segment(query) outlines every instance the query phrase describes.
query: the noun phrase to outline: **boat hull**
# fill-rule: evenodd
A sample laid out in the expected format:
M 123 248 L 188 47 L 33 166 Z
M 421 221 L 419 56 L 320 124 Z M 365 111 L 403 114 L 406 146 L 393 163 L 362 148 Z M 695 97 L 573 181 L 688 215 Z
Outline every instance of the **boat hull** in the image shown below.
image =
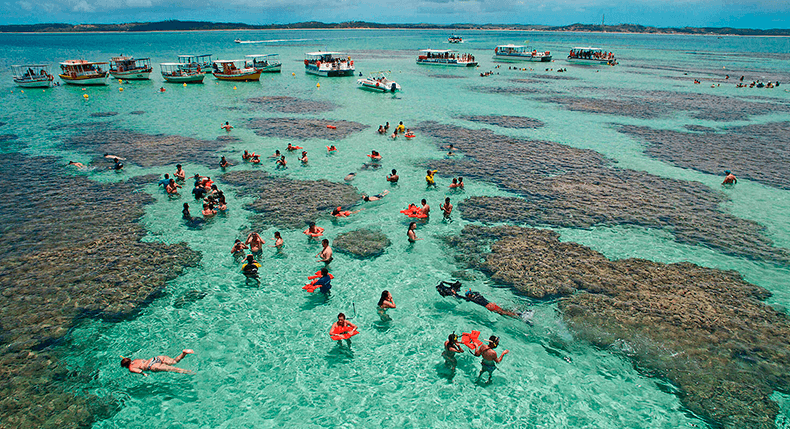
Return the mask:
M 264 73 L 280 73 L 282 65 L 280 64 L 276 64 L 278 65 L 273 65 L 260 68 L 260 71 Z
M 61 74 L 59 76 L 66 84 L 79 86 L 88 85 L 92 86 L 103 85 L 107 85 L 107 78 L 110 73 L 104 73 L 103 76 L 92 75 L 88 76 L 81 76 L 73 77 L 69 75 Z
M 395 92 L 400 91 L 400 87 L 397 83 L 393 82 L 382 83 L 378 82 L 374 82 L 369 80 L 363 79 L 359 79 L 358 82 L 359 88 L 365 90 L 384 93 L 385 92 Z M 393 83 L 395 85 L 395 89 L 393 91 L 392 87 Z
M 616 59 L 587 59 L 567 57 L 567 62 L 574 64 L 585 65 L 607 65 L 616 63 Z
M 493 58 L 495 61 L 506 62 L 521 62 L 525 61 L 530 62 L 549 62 L 553 59 L 551 55 L 546 56 L 518 55 L 494 55 Z
M 427 61 L 418 59 L 416 64 L 425 65 L 441 66 L 458 67 L 473 67 L 477 66 L 478 62 L 460 62 L 448 60 Z
M 19 80 L 15 78 L 14 81 L 18 86 L 26 88 L 42 88 L 51 87 L 53 78 L 51 76 L 45 79 L 35 80 Z
M 163 75 L 163 79 L 167 82 L 172 83 L 202 83 L 206 74 L 194 74 L 196 75 L 182 76 L 167 76 Z
M 342 69 L 338 70 L 332 69 L 333 70 L 325 69 L 320 69 L 313 67 L 307 67 L 305 68 L 306 73 L 324 77 L 332 77 L 353 76 L 355 71 L 354 69 Z
M 226 81 L 260 81 L 261 70 L 256 70 L 255 72 L 239 74 L 231 74 L 213 73 L 216 79 Z
M 149 69 L 150 70 L 135 70 L 120 72 L 115 71 L 111 71 L 110 73 L 112 77 L 117 79 L 136 80 L 146 80 L 150 79 L 150 75 L 153 71 Z

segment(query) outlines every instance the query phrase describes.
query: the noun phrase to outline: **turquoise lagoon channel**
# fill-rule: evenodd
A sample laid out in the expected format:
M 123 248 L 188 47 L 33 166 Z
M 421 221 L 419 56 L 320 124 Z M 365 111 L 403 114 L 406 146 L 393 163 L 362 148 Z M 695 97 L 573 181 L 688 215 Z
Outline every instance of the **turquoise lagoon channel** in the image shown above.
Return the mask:
M 295 31 L 205 32 L 125 34 L 0 34 L 0 91 L 3 95 L 0 134 L 17 134 L 19 139 L 0 145 L 0 151 L 57 157 L 68 175 L 68 160 L 89 163 L 97 155 L 62 145 L 64 139 L 84 131 L 67 125 L 106 121 L 113 128 L 210 140 L 226 134 L 219 126 L 229 120 L 235 140 L 216 152 L 236 164 L 229 171 L 256 169 L 296 180 L 327 180 L 341 183 L 349 172 L 358 172 L 351 184 L 367 195 L 390 189 L 388 197 L 353 207 L 364 210 L 344 220 L 319 219 L 330 240 L 345 232 L 367 227 L 385 233 L 392 243 L 381 257 L 360 260 L 336 251 L 331 270 L 335 277 L 330 298 L 302 291 L 307 277 L 323 266 L 314 259 L 321 246 L 298 230 L 271 228 L 259 232 L 269 246 L 275 230 L 280 230 L 286 243 L 281 252 L 266 246 L 260 259 L 260 284 L 249 284 L 228 249 L 250 227 L 252 195 L 238 197 L 235 188 L 213 177 L 227 197 L 229 211 L 192 230 L 181 222 L 181 204 L 189 201 L 194 216 L 200 210 L 189 194 L 189 179 L 180 198 L 169 197 L 153 182 L 143 189 L 154 197 L 141 220 L 150 242 L 184 243 L 202 254 L 201 263 L 167 284 L 166 292 L 128 320 L 109 323 L 86 318 L 69 332 L 60 352 L 71 369 L 93 375 L 75 390 L 120 400 L 119 411 L 93 425 L 98 428 L 381 427 L 536 427 L 657 428 L 708 427 L 707 423 L 683 407 L 669 382 L 640 373 L 622 353 L 598 349 L 573 337 L 557 312 L 556 302 L 529 300 L 477 273 L 463 283 L 503 307 L 534 311 L 533 326 L 492 313 L 479 306 L 438 296 L 434 285 L 461 270 L 442 237 L 459 233 L 467 223 L 455 212 L 450 222 L 443 221 L 437 208 L 447 195 L 455 205 L 468 197 L 508 195 L 486 181 L 469 181 L 462 193 L 448 189 L 450 177 L 437 173 L 438 188 L 425 190 L 425 164 L 446 155 L 428 136 L 421 136 L 417 123 L 431 121 L 594 150 L 616 161 L 619 166 L 670 178 L 701 182 L 717 190 L 722 177 L 673 166 L 645 155 L 642 143 L 616 130 L 622 123 L 677 130 L 688 124 L 721 127 L 789 120 L 787 114 L 777 113 L 726 122 L 693 119 L 683 110 L 655 119 L 573 111 L 539 99 L 559 93 L 599 97 L 607 91 L 667 91 L 749 98 L 757 96 L 788 103 L 786 88 L 741 90 L 734 88 L 734 78 L 719 87 L 692 84 L 693 71 L 726 74 L 732 69 L 752 80 L 787 72 L 789 38 L 724 37 L 496 31 L 467 31 L 462 45 L 447 45 L 447 32 L 383 30 L 303 30 Z M 623 225 L 588 229 L 557 229 L 563 240 L 577 242 L 615 259 L 637 257 L 662 262 L 688 261 L 708 267 L 738 270 L 748 281 L 771 291 L 770 305 L 790 306 L 789 268 L 730 256 L 705 247 L 681 244 L 665 231 Z M 69 86 L 20 90 L 11 79 L 10 64 L 57 63 L 71 58 L 104 61 L 120 53 L 153 59 L 152 80 L 84 88 Z M 202 86 L 164 84 L 157 65 L 187 53 L 212 53 L 214 59 L 236 59 L 249 54 L 278 53 L 283 63 L 282 74 L 264 74 L 259 82 L 221 82 L 208 75 Z M 731 199 L 724 211 L 762 224 L 777 246 L 790 248 L 789 192 L 742 179 L 735 188 L 724 190 Z M 292 117 L 355 121 L 370 127 L 337 142 L 260 137 L 244 125 L 252 118 Z M 361 74 L 385 70 L 404 90 L 393 95 L 359 91 L 354 78 L 321 78 L 304 74 L 304 53 L 317 50 L 348 51 Z M 481 359 L 461 354 L 456 371 L 446 369 L 440 354 L 447 334 L 473 331 L 501 336 L 500 350 L 510 349 L 489 384 L 476 381 Z M 176 355 L 183 347 L 196 350 L 179 364 L 196 375 L 158 373 L 142 378 L 119 366 L 119 355 L 146 358 L 161 354 Z M 491 60 L 494 45 L 524 42 L 554 54 L 554 63 L 497 64 Z M 331 103 L 337 108 L 323 112 L 285 113 L 257 108 L 245 100 L 263 96 L 282 96 Z M 418 49 L 453 49 L 474 54 L 481 67 L 465 69 L 420 66 L 415 63 Z M 239 162 L 244 149 L 268 156 L 291 142 L 309 151 L 309 166 L 304 167 L 289 153 L 289 169 L 278 172 L 267 158 L 257 167 Z M 593 45 L 615 52 L 621 64 L 615 67 L 570 66 L 564 59 L 571 46 Z M 435 214 L 416 231 L 422 240 L 410 245 L 405 237 L 408 219 L 398 211 L 426 197 Z M 546 123 L 538 129 L 515 129 L 466 121 L 464 115 L 506 115 L 531 117 Z M 139 175 L 173 173 L 175 166 L 144 168 L 130 165 L 120 174 L 97 170 L 81 173 L 96 181 L 113 182 Z M 341 311 L 361 330 L 348 347 L 331 341 L 327 330 Z M 544 79 L 535 94 L 488 92 L 480 88 L 515 88 L 525 86 L 511 80 L 557 74 L 573 79 Z M 393 141 L 375 132 L 387 120 L 393 128 L 400 120 L 418 134 L 415 139 Z M 390 290 L 397 305 L 386 322 L 377 315 L 376 302 L 384 289 Z M 186 173 L 220 176 L 216 167 L 184 159 Z M 359 170 L 372 149 L 384 155 L 381 170 Z M 384 180 L 392 167 L 402 176 L 396 187 Z M 203 297 L 185 305 L 178 299 L 191 293 Z M 325 145 L 336 144 L 339 152 L 328 157 Z M 112 117 L 91 117 L 100 112 L 118 112 Z M 779 418 L 786 419 L 790 411 L 784 404 Z M 265 43 L 235 44 L 237 38 Z

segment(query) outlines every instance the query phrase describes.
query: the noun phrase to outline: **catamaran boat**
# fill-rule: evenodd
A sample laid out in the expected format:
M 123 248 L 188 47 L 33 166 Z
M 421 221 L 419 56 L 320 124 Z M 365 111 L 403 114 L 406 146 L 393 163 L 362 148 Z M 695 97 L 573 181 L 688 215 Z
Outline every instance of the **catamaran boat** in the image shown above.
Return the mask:
M 49 65 L 13 65 L 13 79 L 16 84 L 22 87 L 29 88 L 34 88 L 51 87 L 54 77 L 49 71 Z
M 252 61 L 252 66 L 264 73 L 277 73 L 281 72 L 281 68 L 282 64 L 279 59 L 279 54 L 266 54 L 264 55 L 248 55 L 245 57 Z
M 235 81 L 259 81 L 261 73 L 262 71 L 252 66 L 252 61 L 242 60 L 218 60 L 213 62 L 213 74 L 218 80 Z
M 68 60 L 60 64 L 62 72 L 59 76 L 65 83 L 73 85 L 107 85 L 107 78 L 110 72 L 102 69 L 102 65 L 107 65 L 107 62 L 91 62 L 84 60 Z
M 322 52 L 305 53 L 306 57 L 304 61 L 306 73 L 315 75 L 328 77 L 345 76 L 353 76 L 355 71 L 354 67 L 354 63 L 347 54 L 338 52 Z
M 202 55 L 178 55 L 178 61 L 183 66 L 193 71 L 200 73 L 200 72 L 207 73 L 212 69 L 212 65 L 211 54 L 204 54 Z
M 206 73 L 203 71 L 198 72 L 198 71 L 187 66 L 182 63 L 160 63 L 161 75 L 166 82 L 175 83 L 202 83 Z
M 495 48 L 493 59 L 499 61 L 521 61 L 544 62 L 551 62 L 552 57 L 549 51 L 541 52 L 522 45 L 517 45 L 509 44 L 507 45 L 500 45 Z
M 450 35 L 452 36 L 448 37 L 448 43 L 463 43 L 463 38 L 460 36 L 454 35 Z
M 426 50 L 421 50 L 417 60 L 417 64 L 446 66 L 469 67 L 474 67 L 478 64 L 475 60 L 473 55 L 469 54 L 460 54 L 453 50 L 440 50 L 424 49 Z
M 601 48 L 587 47 L 573 47 L 570 51 L 566 61 L 577 64 L 585 64 L 598 65 L 600 64 L 613 65 L 617 64 L 616 58 L 612 52 L 604 52 Z
M 152 70 L 150 58 L 142 58 L 136 59 L 132 57 L 125 56 L 111 57 L 110 66 L 110 74 L 117 79 L 142 80 L 147 80 Z
M 365 79 L 358 79 L 358 84 L 361 89 L 382 92 L 393 92 L 400 91 L 401 89 L 400 85 L 393 81 L 387 78 L 386 72 L 375 72 Z

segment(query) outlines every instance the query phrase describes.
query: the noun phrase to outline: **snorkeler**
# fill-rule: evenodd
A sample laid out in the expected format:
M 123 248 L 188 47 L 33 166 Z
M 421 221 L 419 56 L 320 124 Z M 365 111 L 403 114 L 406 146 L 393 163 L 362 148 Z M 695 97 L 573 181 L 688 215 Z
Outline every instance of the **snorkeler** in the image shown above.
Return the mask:
M 445 359 L 445 365 L 450 368 L 455 369 L 457 362 L 455 355 L 464 353 L 464 350 L 458 342 L 458 337 L 454 332 L 448 336 L 448 340 L 444 344 L 444 349 L 441 356 Z
M 372 201 L 376 201 L 381 199 L 389 193 L 389 190 L 385 190 L 380 193 L 372 196 L 370 196 L 363 194 L 363 201 L 369 202 Z
M 481 305 L 490 311 L 507 316 L 522 319 L 530 323 L 517 313 L 503 309 L 496 304 L 489 301 L 478 292 L 472 291 L 470 288 L 463 296 L 459 293 L 461 286 L 460 282 L 449 283 L 449 282 L 442 281 L 435 287 L 441 296 L 451 296 Z
M 488 381 L 490 384 L 493 371 L 496 369 L 496 364 L 501 362 L 504 356 L 509 353 L 509 350 L 505 350 L 499 357 L 494 349 L 498 346 L 500 338 L 493 335 L 488 339 L 488 345 L 484 344 L 477 348 L 475 352 L 474 351 L 475 356 L 482 357 L 481 363 L 482 367 L 478 377 L 478 381 L 484 372 L 489 372 L 489 377 Z
M 147 360 L 143 359 L 133 359 L 126 357 L 122 357 L 121 366 L 127 368 L 131 372 L 140 374 L 147 376 L 143 371 L 158 372 L 175 372 L 187 374 L 194 374 L 193 371 L 180 368 L 173 366 L 183 359 L 187 355 L 195 352 L 190 349 L 184 349 L 175 359 L 164 355 L 157 356 Z

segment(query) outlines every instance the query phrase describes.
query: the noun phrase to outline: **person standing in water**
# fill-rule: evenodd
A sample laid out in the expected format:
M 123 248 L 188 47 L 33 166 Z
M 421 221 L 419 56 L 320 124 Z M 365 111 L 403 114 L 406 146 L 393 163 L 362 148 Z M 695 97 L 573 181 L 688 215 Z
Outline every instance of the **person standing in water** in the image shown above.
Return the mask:
M 387 175 L 386 180 L 392 183 L 397 183 L 399 179 L 396 169 L 392 169 L 390 175 Z
M 737 183 L 737 179 L 735 175 L 729 170 L 725 170 L 725 174 L 726 176 L 723 182 L 722 181 L 722 185 L 736 184 Z
M 378 313 L 382 321 L 391 321 L 392 319 L 387 315 L 386 311 L 391 308 L 396 308 L 393 298 L 389 291 L 386 290 L 382 291 L 380 299 L 377 305 L 378 309 Z
M 440 208 L 443 212 L 444 214 L 444 218 L 449 218 L 452 212 L 453 208 L 452 204 L 450 202 L 450 198 L 446 196 L 444 204 L 440 204 Z
M 226 123 L 220 127 L 223 129 L 224 129 L 229 132 L 233 127 L 228 124 L 230 123 L 226 121 Z
M 163 355 L 157 356 L 150 359 L 133 359 L 126 357 L 122 357 L 121 366 L 127 368 L 130 372 L 148 376 L 143 371 L 158 372 L 174 372 L 186 374 L 194 374 L 193 371 L 175 367 L 174 365 L 181 361 L 187 354 L 192 354 L 195 352 L 190 349 L 185 349 L 175 358 Z
M 445 359 L 445 365 L 450 368 L 454 370 L 457 364 L 456 354 L 463 354 L 464 350 L 458 342 L 457 334 L 453 333 L 449 335 L 448 340 L 444 344 L 444 349 L 441 356 Z
M 478 382 L 484 372 L 489 372 L 489 377 L 488 381 L 490 384 L 493 371 L 496 369 L 496 364 L 501 362 L 504 356 L 509 353 L 509 350 L 505 350 L 499 357 L 494 349 L 498 346 L 500 338 L 493 335 L 489 338 L 488 343 L 482 345 L 474 352 L 475 356 L 482 357 L 482 361 L 481 362 L 482 368 L 478 376 Z
M 329 245 L 329 239 L 322 239 L 322 245 L 323 247 L 320 253 L 315 256 L 319 258 L 319 262 L 324 262 L 327 266 L 333 259 L 333 253 L 332 249 Z
M 258 233 L 254 232 L 250 232 L 244 244 L 248 244 L 252 253 L 256 253 L 261 252 L 262 246 L 265 242 Z
M 416 222 L 411 222 L 409 225 L 407 232 L 407 236 L 410 243 L 413 243 L 417 241 L 422 239 L 418 238 L 417 238 L 415 230 L 416 230 Z

